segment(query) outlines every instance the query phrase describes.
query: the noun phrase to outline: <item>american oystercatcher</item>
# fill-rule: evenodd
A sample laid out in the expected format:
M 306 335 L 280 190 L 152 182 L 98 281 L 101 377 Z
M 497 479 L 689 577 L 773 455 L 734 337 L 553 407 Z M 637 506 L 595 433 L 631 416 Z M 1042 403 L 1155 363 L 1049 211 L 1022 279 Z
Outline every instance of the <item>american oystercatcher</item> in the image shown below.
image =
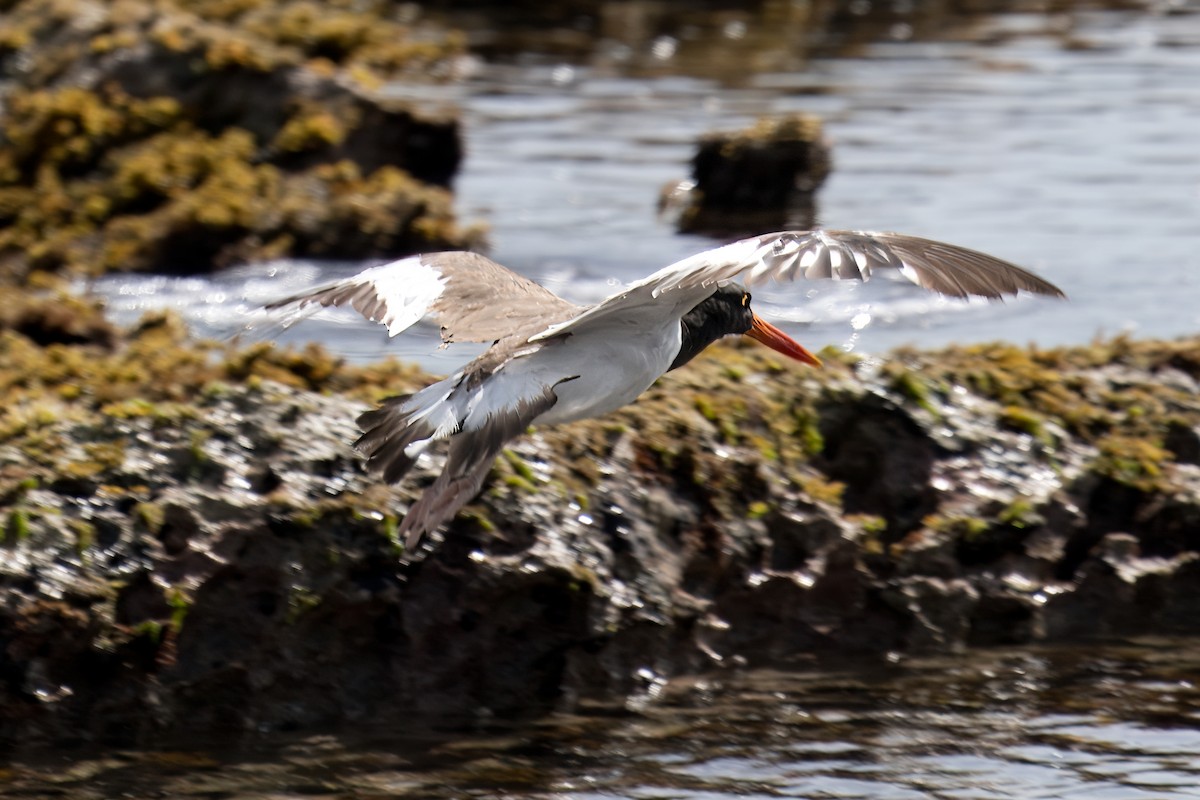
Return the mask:
M 707 250 L 659 270 L 592 307 L 579 307 L 485 257 L 471 252 L 444 252 L 415 256 L 372 268 L 327 287 L 271 303 L 265 308 L 282 312 L 288 325 L 324 307 L 349 305 L 396 336 L 427 315 L 440 324 L 443 342 L 492 342 L 491 347 L 455 373 L 412 394 L 390 398 L 356 420 L 364 432 L 355 445 L 387 483 L 399 482 L 431 443 L 449 439 L 448 456 L 439 477 L 410 508 L 399 529 L 409 550 L 477 494 L 492 463 L 505 444 L 532 424 L 553 424 L 601 415 L 632 402 L 664 373 L 687 363 L 712 342 L 730 334 L 744 334 L 795 360 L 819 366 L 815 355 L 751 311 L 751 295 L 742 287 L 770 280 L 829 279 L 867 281 L 876 274 L 904 279 L 945 296 L 999 298 L 1021 292 L 1064 297 L 1056 286 L 1019 267 L 983 253 L 927 239 L 892 233 L 817 230 L 770 233 Z

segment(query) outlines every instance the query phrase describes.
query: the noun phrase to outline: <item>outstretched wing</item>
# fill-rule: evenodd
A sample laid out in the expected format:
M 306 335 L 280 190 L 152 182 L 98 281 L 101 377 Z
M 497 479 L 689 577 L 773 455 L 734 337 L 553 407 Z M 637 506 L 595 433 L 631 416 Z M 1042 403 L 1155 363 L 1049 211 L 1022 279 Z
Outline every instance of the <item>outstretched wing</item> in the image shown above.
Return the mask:
M 291 325 L 324 307 L 350 306 L 371 321 L 385 325 L 390 336 L 397 335 L 428 315 L 441 325 L 443 341 L 493 341 L 540 323 L 572 317 L 582 309 L 484 256 L 472 252 L 454 251 L 413 256 L 372 268 L 329 286 L 267 304 L 265 310 L 285 312 L 284 325 Z
M 548 338 L 613 314 L 627 315 L 640 307 L 695 306 L 721 284 L 737 279 L 751 286 L 770 280 L 783 281 L 824 279 L 866 281 L 877 275 L 908 281 L 938 293 L 956 297 L 981 296 L 995 299 L 1021 292 L 1063 297 L 1063 292 L 1054 285 L 1013 264 L 970 249 L 918 237 L 894 233 L 816 230 L 779 232 L 745 239 L 691 256 L 650 275 L 568 321 L 550 327 L 532 339 Z

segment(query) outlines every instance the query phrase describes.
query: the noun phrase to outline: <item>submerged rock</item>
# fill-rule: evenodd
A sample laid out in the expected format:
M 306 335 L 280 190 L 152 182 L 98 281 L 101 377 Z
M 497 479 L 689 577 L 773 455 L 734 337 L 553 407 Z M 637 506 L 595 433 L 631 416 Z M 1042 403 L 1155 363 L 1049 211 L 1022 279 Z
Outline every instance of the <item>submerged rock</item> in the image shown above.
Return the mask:
M 829 353 L 824 371 L 796 369 L 758 351 L 723 346 L 657 384 L 639 403 L 605 419 L 537 431 L 500 457 L 479 500 L 417 552 L 404 552 L 394 534 L 405 507 L 438 468 L 422 462 L 408 486 L 379 486 L 351 450 L 354 416 L 382 394 L 413 389 L 423 377 L 398 365 L 346 368 L 319 352 L 227 351 L 187 345 L 169 318 L 148 321 L 114 346 L 39 344 L 14 331 L 0 332 L 0 388 L 0 737 L 10 742 L 90 740 L 136 744 L 184 733 L 310 728 L 350 721 L 457 724 L 597 703 L 634 706 L 653 701 L 670 677 L 729 668 L 953 650 L 968 646 L 1196 630 L 1200 470 L 1164 445 L 1200 422 L 1200 342 L 1126 342 L 1044 352 L 998 345 L 896 355 L 882 365 Z

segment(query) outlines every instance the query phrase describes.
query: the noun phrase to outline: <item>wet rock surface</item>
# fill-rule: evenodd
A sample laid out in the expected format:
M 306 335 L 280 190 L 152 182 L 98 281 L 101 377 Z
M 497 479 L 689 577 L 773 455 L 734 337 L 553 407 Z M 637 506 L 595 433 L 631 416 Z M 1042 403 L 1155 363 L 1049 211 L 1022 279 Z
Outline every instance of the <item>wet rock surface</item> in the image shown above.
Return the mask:
M 874 360 L 828 354 L 824 371 L 795 369 L 757 351 L 723 346 L 657 384 L 637 405 L 604 419 L 534 432 L 499 458 L 480 498 L 417 552 L 405 553 L 393 535 L 406 506 L 437 470 L 436 458 L 399 489 L 377 485 L 350 448 L 355 414 L 386 393 L 413 389 L 423 377 L 398 365 L 346 368 L 318 352 L 226 351 L 189 345 L 167 317 L 108 344 L 35 343 L 14 330 L 0 332 L 5 400 L 0 437 L 0 734 L 5 741 L 142 743 L 184 733 L 301 729 L 362 720 L 453 724 L 590 705 L 651 703 L 673 676 L 717 669 L 947 651 L 972 646 L 1197 631 L 1200 470 L 1174 442 L 1200 422 L 1200 341 L 1107 344 L 1045 352 L 995 345 Z

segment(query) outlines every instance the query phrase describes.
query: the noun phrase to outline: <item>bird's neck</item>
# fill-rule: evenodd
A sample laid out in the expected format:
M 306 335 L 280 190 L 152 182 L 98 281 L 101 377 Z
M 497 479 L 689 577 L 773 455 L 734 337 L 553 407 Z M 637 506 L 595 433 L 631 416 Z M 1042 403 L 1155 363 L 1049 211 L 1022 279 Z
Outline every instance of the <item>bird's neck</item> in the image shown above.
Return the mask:
M 717 331 L 716 326 L 696 325 L 689 321 L 686 314 L 681 320 L 681 349 L 667 371 L 670 371 L 685 365 L 715 340 L 722 337 L 723 333 Z

